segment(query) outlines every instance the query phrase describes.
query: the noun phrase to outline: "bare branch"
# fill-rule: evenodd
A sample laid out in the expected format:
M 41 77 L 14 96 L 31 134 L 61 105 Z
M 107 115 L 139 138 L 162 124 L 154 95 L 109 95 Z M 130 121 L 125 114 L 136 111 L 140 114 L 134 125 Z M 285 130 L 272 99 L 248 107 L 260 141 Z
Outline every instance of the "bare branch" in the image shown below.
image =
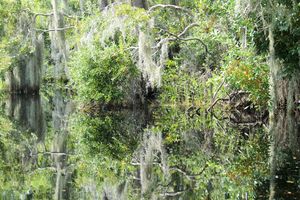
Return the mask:
M 213 96 L 213 99 L 214 101 L 218 93 L 224 84 L 225 82 L 226 77 L 224 77 L 221 83 L 218 87 L 216 91 Z
M 72 29 L 76 27 L 73 26 L 68 27 L 54 29 L 35 29 L 33 30 L 44 32 L 59 31 L 63 31 L 68 29 Z
M 182 194 L 188 190 L 183 190 L 185 191 L 173 192 L 165 192 L 159 195 L 165 197 L 169 196 L 170 197 L 174 197 Z
M 43 16 L 48 17 L 53 15 L 53 12 L 49 13 L 38 13 L 34 12 L 27 8 L 25 9 L 23 9 L 20 11 L 27 12 L 30 14 L 31 14 L 36 18 L 38 16 Z M 65 13 L 63 13 L 64 16 L 68 18 L 77 19 L 77 18 L 81 18 L 83 17 L 77 16 L 72 16 Z
M 36 13 L 27 8 L 25 9 L 23 9 L 20 11 L 27 12 L 30 14 L 34 15 L 34 17 L 40 16 L 44 16 L 49 17 L 47 16 L 52 16 L 53 15 L 52 11 L 51 13 Z
M 84 17 L 80 16 L 75 16 L 69 15 L 65 13 L 63 13 L 64 16 L 68 18 L 75 19 L 81 19 Z
M 169 169 L 172 170 L 177 171 L 184 175 L 190 180 L 191 180 L 191 177 L 194 177 L 188 174 L 186 174 L 188 173 L 176 167 L 172 167 L 172 168 Z
M 173 33 L 168 31 L 169 30 L 161 29 L 159 30 L 162 32 L 164 32 L 174 37 L 177 37 L 177 35 Z
M 169 30 L 161 29 L 161 30 L 178 39 L 179 39 L 186 34 L 187 31 L 192 28 L 196 26 L 200 26 L 199 25 L 198 23 L 193 23 L 189 25 L 181 32 L 181 33 L 177 35 L 168 31 Z
M 201 43 L 201 44 L 205 49 L 206 54 L 211 54 L 208 50 L 208 48 L 206 44 L 201 39 L 196 37 L 188 38 L 182 38 L 188 31 L 189 30 L 194 27 L 199 26 L 199 24 L 197 23 L 193 23 L 189 25 L 180 33 L 181 34 L 176 35 L 173 33 L 168 32 L 167 30 L 162 30 L 169 34 L 173 36 L 174 37 L 164 38 L 160 40 L 160 42 L 153 48 L 160 48 L 162 44 L 164 44 L 166 42 L 179 40 L 184 41 L 190 41 L 195 40 Z
M 67 153 L 61 152 L 39 152 L 35 153 L 29 155 L 31 156 L 36 156 L 40 154 L 47 155 L 62 155 L 60 156 L 74 155 L 74 154 Z
M 180 38 L 180 40 L 185 41 L 190 41 L 195 40 L 201 43 L 201 44 L 205 49 L 206 54 L 210 54 L 211 56 L 211 54 L 208 50 L 208 48 L 206 44 L 199 38 L 195 37 L 191 37 L 193 38 Z
M 193 23 L 189 25 L 176 37 L 180 38 L 185 35 L 188 30 L 194 27 L 199 26 L 199 24 L 197 23 Z
M 201 171 L 197 174 L 189 174 L 181 169 L 177 167 L 170 167 L 170 170 L 174 170 L 179 172 L 186 176 L 189 180 L 194 179 L 202 175 L 206 169 L 207 169 L 208 165 L 206 162 L 205 164 Z M 215 157 L 213 156 L 210 158 L 212 159 Z

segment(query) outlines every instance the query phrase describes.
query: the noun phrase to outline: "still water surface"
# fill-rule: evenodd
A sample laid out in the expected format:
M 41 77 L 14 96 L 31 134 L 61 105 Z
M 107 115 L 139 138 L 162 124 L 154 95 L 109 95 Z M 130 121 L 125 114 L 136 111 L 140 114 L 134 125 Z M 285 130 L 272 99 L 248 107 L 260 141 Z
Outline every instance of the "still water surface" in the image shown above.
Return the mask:
M 265 124 L 256 120 L 251 121 L 237 110 L 234 119 L 240 119 L 238 124 L 229 113 L 217 111 L 213 114 L 192 108 L 188 110 L 174 106 L 151 107 L 143 109 L 99 109 L 90 113 L 91 108 L 83 107 L 75 103 L 67 92 L 55 90 L 39 96 L 20 96 L 14 95 L 3 99 L 1 103 L 0 122 L 0 199 L 72 199 L 101 199 L 105 200 L 140 199 L 245 199 L 300 199 L 299 138 L 299 122 L 294 118 L 282 117 L 294 121 L 295 131 L 276 131 L 277 137 L 270 137 Z

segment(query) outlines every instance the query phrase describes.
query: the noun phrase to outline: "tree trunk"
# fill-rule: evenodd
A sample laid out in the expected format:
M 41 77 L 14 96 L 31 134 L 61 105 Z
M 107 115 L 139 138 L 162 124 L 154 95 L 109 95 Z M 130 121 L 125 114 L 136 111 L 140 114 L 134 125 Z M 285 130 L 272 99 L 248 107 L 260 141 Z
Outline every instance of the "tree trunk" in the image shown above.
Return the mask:
M 82 16 L 84 13 L 84 8 L 85 0 L 79 0 L 80 10 Z
M 99 3 L 100 7 L 100 11 L 102 11 L 107 7 L 109 3 L 108 0 L 100 0 Z
M 68 136 L 68 118 L 73 110 L 73 103 L 63 96 L 63 92 L 59 90 L 55 90 L 53 100 L 54 108 L 52 113 L 54 136 L 51 151 L 52 152 L 51 156 L 53 160 L 53 163 L 57 171 L 56 176 L 55 188 L 54 197 L 55 200 L 68 199 L 69 192 L 68 183 L 70 180 L 72 172 L 67 166 L 68 161 L 68 157 L 66 155 L 68 152 L 67 146 Z
M 170 4 L 175 5 L 179 5 L 179 0 L 171 0 L 170 3 Z
M 59 8 L 58 0 L 52 0 L 53 13 L 53 17 L 49 29 L 55 29 L 55 31 L 50 31 L 49 33 L 51 41 L 51 56 L 54 61 L 54 78 L 57 80 L 61 79 L 65 79 L 69 77 L 68 72 L 68 70 L 66 65 L 67 57 L 68 57 L 67 52 L 65 36 L 65 31 L 63 30 L 57 30 L 60 28 L 64 28 L 64 15 L 61 8 Z
M 148 5 L 147 0 L 132 0 L 132 6 L 136 7 L 143 8 L 146 10 L 148 9 Z

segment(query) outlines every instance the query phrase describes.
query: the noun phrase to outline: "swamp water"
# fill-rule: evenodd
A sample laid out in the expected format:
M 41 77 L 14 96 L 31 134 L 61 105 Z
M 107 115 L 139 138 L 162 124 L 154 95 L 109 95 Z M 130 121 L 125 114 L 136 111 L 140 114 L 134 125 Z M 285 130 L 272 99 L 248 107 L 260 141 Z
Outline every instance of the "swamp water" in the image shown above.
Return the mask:
M 114 200 L 131 199 L 180 199 L 184 200 L 195 199 L 300 199 L 300 168 L 299 121 L 294 118 L 286 118 L 295 123 L 296 131 L 283 134 L 277 131 L 278 137 L 269 137 L 266 124 L 253 122 L 249 123 L 237 123 L 230 121 L 230 114 L 218 110 L 213 114 L 191 109 L 187 113 L 186 109 L 169 106 L 143 109 L 131 109 L 101 110 L 93 113 L 82 112 L 67 93 L 57 90 L 39 96 L 11 96 L 1 101 L 0 120 L 0 199 L 56 199 L 92 199 Z

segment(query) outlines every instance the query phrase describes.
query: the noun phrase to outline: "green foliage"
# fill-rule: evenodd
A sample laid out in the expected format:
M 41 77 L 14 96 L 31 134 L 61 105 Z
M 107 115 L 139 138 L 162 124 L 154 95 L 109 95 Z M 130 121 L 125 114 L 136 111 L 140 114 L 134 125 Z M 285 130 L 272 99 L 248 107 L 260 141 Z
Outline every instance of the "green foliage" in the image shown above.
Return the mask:
M 201 78 L 191 72 L 180 69 L 175 61 L 169 60 L 166 65 L 162 79 L 163 79 L 160 97 L 161 103 L 166 104 L 176 104 L 176 103 L 188 105 L 192 103 L 196 103 L 199 99 L 203 99 L 203 86 L 201 83 Z
M 139 132 L 141 128 L 139 122 L 134 126 L 129 122 L 133 117 L 131 112 L 127 112 L 125 111 L 121 112 L 111 112 L 107 113 L 104 115 L 96 116 L 92 119 L 86 114 L 78 114 L 74 123 L 75 127 L 73 127 L 74 131 L 78 132 L 81 142 L 88 145 L 88 149 L 90 153 L 96 155 L 99 151 L 104 155 L 109 156 L 113 158 L 122 160 L 131 154 L 135 148 L 137 144 L 136 135 L 133 133 Z M 119 123 L 122 121 L 124 123 Z
M 70 66 L 72 81 L 80 98 L 85 102 L 96 101 L 103 103 L 117 103 L 115 104 L 125 103 L 130 98 L 135 86 L 134 83 L 138 76 L 138 71 L 134 60 L 130 51 L 131 46 L 137 44 L 137 37 L 135 37 L 133 31 L 137 25 L 142 26 L 144 22 L 148 20 L 148 17 L 143 9 L 134 9 L 128 5 L 124 4 L 114 7 L 114 12 L 109 12 L 102 15 L 95 15 L 80 22 L 78 26 L 80 31 L 74 38 L 79 42 L 84 40 L 83 45 L 76 51 L 72 55 L 70 61 Z
M 74 83 L 74 88 L 76 88 L 79 96 L 82 100 L 89 101 L 97 101 L 105 103 L 121 103 L 128 89 L 130 80 L 136 76 L 137 72 L 135 67 L 132 62 L 128 53 L 122 46 L 118 46 L 113 44 L 104 48 L 97 45 L 93 48 L 83 47 L 72 56 L 71 61 L 71 69 L 72 79 Z
M 178 109 L 178 107 L 161 107 L 155 114 L 155 120 L 156 130 L 161 130 L 164 136 L 164 143 L 169 152 L 168 157 L 168 162 L 170 169 L 179 168 L 185 171 L 185 175 L 193 175 L 194 184 L 192 184 L 190 179 L 184 175 L 180 176 L 181 173 L 176 170 L 170 170 L 171 176 L 171 182 L 176 185 L 176 175 L 182 178 L 181 187 L 189 188 L 191 192 L 186 192 L 182 197 L 186 199 L 199 198 L 203 199 L 207 197 L 207 189 L 209 181 L 213 186 L 211 193 L 211 199 L 223 199 L 226 193 L 230 194 L 230 199 L 235 199 L 248 193 L 248 198 L 255 198 L 255 189 L 267 179 L 269 170 L 268 166 L 264 164 L 268 157 L 268 148 L 269 150 L 268 140 L 262 128 L 256 128 L 246 140 L 242 135 L 242 131 L 237 128 L 227 126 L 225 121 L 215 122 L 220 115 L 213 119 L 208 116 L 203 115 L 199 116 L 190 116 L 183 110 Z M 222 127 L 226 127 L 225 131 Z
M 77 174 L 75 181 L 78 188 L 82 188 L 94 182 L 98 190 L 102 189 L 104 185 L 111 184 L 116 184 L 122 182 L 126 177 L 130 173 L 134 170 L 130 163 L 134 151 L 137 147 L 139 142 L 138 135 L 142 130 L 143 118 L 139 113 L 135 113 L 131 111 L 123 110 L 124 111 L 105 112 L 91 118 L 89 114 L 79 112 L 72 116 L 70 127 L 70 133 L 74 142 L 74 146 L 76 154 L 75 158 Z
M 144 149 L 142 140 L 145 132 L 162 133 L 163 148 L 166 152 L 168 171 L 162 168 L 162 152 L 152 152 L 153 163 L 146 163 L 153 168 L 149 172 L 151 179 L 146 197 L 153 195 L 161 195 L 168 191 L 176 192 L 179 188 L 182 192 L 179 198 L 186 199 L 205 199 L 210 195 L 211 199 L 224 199 L 225 194 L 230 194 L 231 199 L 243 198 L 246 192 L 251 200 L 255 198 L 255 190 L 268 176 L 268 141 L 265 133 L 261 127 L 240 127 L 232 126 L 232 122 L 217 118 L 226 118 L 226 113 L 213 117 L 206 110 L 220 83 L 226 81 L 216 95 L 221 97 L 233 90 L 242 90 L 248 92 L 253 103 L 260 107 L 265 107 L 269 99 L 269 70 L 266 63 L 265 51 L 268 47 L 261 23 L 250 18 L 246 19 L 234 14 L 234 0 L 227 1 L 221 0 L 178 1 L 178 5 L 190 9 L 190 13 L 170 8 L 159 8 L 150 14 L 142 9 L 134 8 L 127 4 L 114 5 L 100 14 L 95 0 L 85 1 L 83 14 L 79 10 L 78 1 L 71 0 L 68 23 L 76 28 L 74 32 L 70 30 L 66 31 L 66 36 L 69 43 L 71 56 L 68 65 L 71 77 L 70 85 L 75 91 L 77 98 L 84 103 L 94 102 L 93 107 L 99 104 L 124 104 L 141 90 L 139 72 L 137 68 L 138 45 L 138 30 L 149 31 L 149 44 L 153 46 L 151 58 L 155 62 L 159 62 L 161 49 L 154 46 L 165 38 L 173 38 L 168 44 L 167 57 L 162 66 L 162 86 L 157 89 L 159 93 L 158 103 L 165 106 L 156 105 L 153 119 L 146 113 L 138 112 L 134 114 L 127 110 L 96 113 L 75 113 L 69 126 L 68 153 L 70 168 L 74 168 L 72 182 L 77 194 L 92 186 L 99 192 L 108 184 L 118 184 L 126 180 L 131 199 L 139 199 L 141 192 L 133 178 L 140 169 L 140 151 Z M 0 172 L 0 193 L 13 191 L 18 195 L 23 194 L 30 188 L 36 191 L 36 199 L 51 198 L 53 194 L 55 172 L 50 170 L 39 170 L 34 166 L 26 171 L 21 163 L 21 155 L 35 148 L 39 151 L 52 148 L 53 132 L 60 130 L 47 129 L 45 148 L 36 147 L 37 139 L 35 135 L 17 129 L 11 119 L 0 115 L 0 147 L 1 151 Z M 18 13 L 26 18 L 31 25 L 32 11 L 46 13 L 51 11 L 51 3 L 47 1 L 11 1 L 5 0 L 0 2 L 0 74 L 19 63 L 19 58 L 29 56 L 34 50 L 31 44 L 31 39 L 18 31 Z M 292 0 L 277 0 L 284 12 L 276 12 L 273 19 L 274 27 L 276 56 L 282 60 L 286 66 L 283 73 L 292 74 L 299 66 L 299 5 L 291 6 Z M 37 16 L 36 28 L 47 29 L 49 21 Z M 243 27 L 247 28 L 247 48 L 240 47 Z M 245 139 L 241 136 L 247 128 L 256 130 Z M 50 164 L 50 159 L 38 156 L 37 163 Z M 46 48 L 50 47 L 49 33 L 45 33 Z M 153 5 L 167 1 L 158 0 L 149 2 Z M 185 28 L 192 23 L 199 23 L 186 31 Z M 52 90 L 45 101 L 52 101 Z M 45 58 L 51 63 L 49 50 Z M 47 118 L 53 110 L 51 104 Z M 211 183 L 214 189 L 208 192 Z M 214 114 L 222 112 L 216 108 Z M 185 30 L 185 34 L 177 36 Z
M 274 46 L 276 58 L 280 59 L 284 66 L 280 72 L 283 77 L 290 77 L 294 74 L 299 72 L 300 68 L 299 67 L 299 52 L 300 22 L 300 5 L 295 2 L 297 1 L 287 0 L 275 0 L 277 1 L 272 1 L 272 5 L 268 2 L 264 4 L 264 17 L 266 21 L 264 24 L 259 21 L 255 21 L 256 28 L 255 37 L 256 46 L 260 52 L 268 51 L 268 36 L 265 31 L 267 30 L 266 23 L 272 24 L 273 30 L 274 40 L 275 38 Z M 257 20 L 256 14 L 251 17 Z
M 255 55 L 255 54 L 250 48 L 246 50 L 241 50 L 237 49 L 231 50 L 226 62 L 225 73 L 228 81 L 232 87 L 238 90 L 242 90 L 250 93 L 250 97 L 253 102 L 258 106 L 266 106 L 269 99 L 269 93 L 268 95 L 269 87 L 269 69 L 264 57 Z

